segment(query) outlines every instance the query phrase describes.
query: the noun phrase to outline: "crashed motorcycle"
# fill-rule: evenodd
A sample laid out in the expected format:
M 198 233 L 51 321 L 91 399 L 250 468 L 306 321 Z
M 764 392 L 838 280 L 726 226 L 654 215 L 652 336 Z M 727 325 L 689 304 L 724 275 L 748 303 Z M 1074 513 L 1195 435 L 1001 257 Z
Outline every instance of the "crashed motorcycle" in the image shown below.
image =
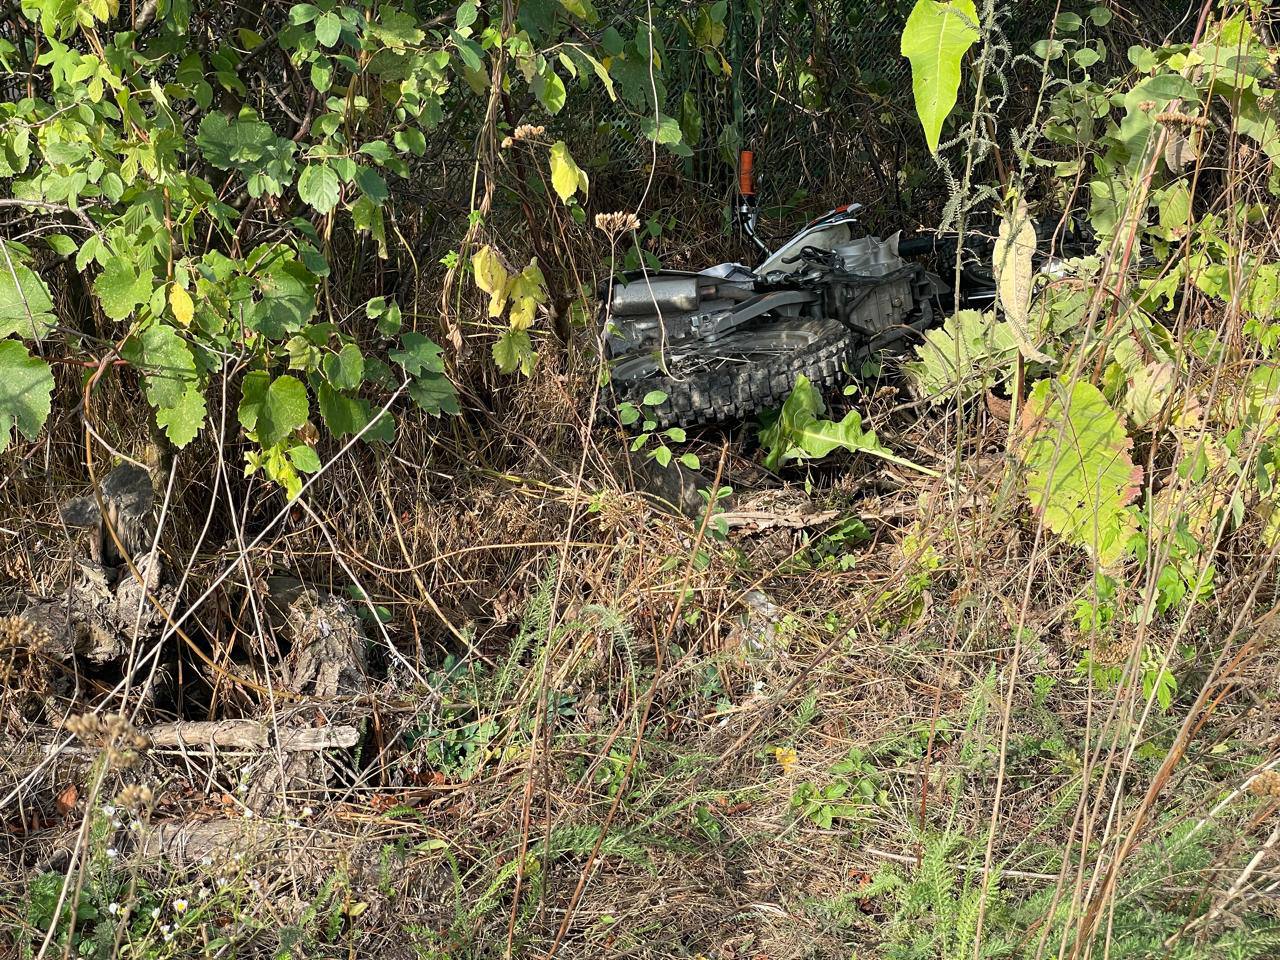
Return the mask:
M 764 257 L 757 267 L 726 263 L 698 272 L 635 270 L 611 281 L 602 292 L 602 311 L 612 390 L 618 402 L 638 403 L 658 390 L 667 398 L 646 414 L 660 426 L 710 424 L 744 418 L 781 405 L 802 374 L 821 391 L 855 378 L 865 359 L 908 342 L 958 308 L 987 309 L 995 299 L 995 281 L 990 268 L 991 239 L 977 234 L 933 234 L 904 240 L 899 233 L 883 238 L 868 233 L 859 225 L 860 204 L 847 204 L 816 219 L 772 252 L 755 232 L 757 208 L 749 151 L 740 158 L 739 223 Z

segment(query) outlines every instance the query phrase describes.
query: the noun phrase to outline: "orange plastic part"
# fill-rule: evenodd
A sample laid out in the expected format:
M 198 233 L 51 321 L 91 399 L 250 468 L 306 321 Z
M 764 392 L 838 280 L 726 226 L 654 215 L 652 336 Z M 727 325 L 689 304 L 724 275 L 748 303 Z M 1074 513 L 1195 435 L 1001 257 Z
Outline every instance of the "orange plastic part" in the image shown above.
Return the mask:
M 753 152 L 749 150 L 741 150 L 739 160 L 739 193 L 745 197 L 754 197 L 755 191 L 753 169 Z

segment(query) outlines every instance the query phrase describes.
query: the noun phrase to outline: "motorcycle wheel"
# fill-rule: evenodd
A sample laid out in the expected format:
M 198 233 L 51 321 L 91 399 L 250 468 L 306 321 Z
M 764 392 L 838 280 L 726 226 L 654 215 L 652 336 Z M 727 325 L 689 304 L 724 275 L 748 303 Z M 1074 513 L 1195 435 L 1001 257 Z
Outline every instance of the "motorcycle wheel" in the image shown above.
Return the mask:
M 687 427 L 749 417 L 764 410 L 781 406 L 801 374 L 822 391 L 848 379 L 854 363 L 869 353 L 870 344 L 834 319 L 765 319 L 760 325 L 734 332 L 714 342 L 697 341 L 682 351 L 668 349 L 664 354 L 626 354 L 612 363 L 610 384 L 606 389 L 617 403 L 630 402 L 638 405 L 654 390 L 666 393 L 666 400 L 654 408 L 652 417 L 660 428 L 676 425 Z

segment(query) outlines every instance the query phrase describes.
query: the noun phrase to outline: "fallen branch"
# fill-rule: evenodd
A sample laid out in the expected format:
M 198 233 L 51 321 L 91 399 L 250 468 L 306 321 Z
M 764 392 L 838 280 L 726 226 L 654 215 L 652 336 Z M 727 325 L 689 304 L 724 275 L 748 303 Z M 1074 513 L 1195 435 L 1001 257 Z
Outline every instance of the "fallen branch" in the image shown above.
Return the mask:
M 348 725 L 316 727 L 279 727 L 277 738 L 271 725 L 250 719 L 202 722 L 197 721 L 160 724 L 145 728 L 139 731 L 147 736 L 153 749 L 181 749 L 184 753 L 211 752 L 218 749 L 234 749 L 258 752 L 276 749 L 286 752 L 313 752 L 354 747 L 361 736 L 356 727 Z M 66 736 L 50 728 L 36 734 L 46 745 L 46 754 L 74 754 L 91 752 L 90 748 L 60 743 Z

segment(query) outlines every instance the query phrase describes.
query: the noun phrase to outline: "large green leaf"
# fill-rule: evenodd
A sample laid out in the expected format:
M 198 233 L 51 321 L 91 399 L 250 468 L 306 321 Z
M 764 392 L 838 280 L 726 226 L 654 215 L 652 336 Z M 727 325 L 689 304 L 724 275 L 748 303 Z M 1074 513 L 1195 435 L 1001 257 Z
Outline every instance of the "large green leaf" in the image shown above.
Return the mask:
M 254 370 L 245 376 L 242 386 L 242 397 L 238 409 L 239 422 L 248 431 L 253 432 L 264 449 L 273 447 L 306 422 L 309 411 L 309 406 L 306 389 L 302 382 L 290 375 L 283 375 L 272 380 L 268 372 Z
M 29 440 L 35 439 L 49 414 L 54 381 L 49 365 L 40 358 L 32 356 L 21 342 L 7 339 L 0 342 L 0 452 L 9 445 L 14 427 Z
M 157 423 L 176 446 L 183 447 L 195 437 L 203 425 L 206 409 L 202 386 L 191 349 L 175 329 L 163 323 L 154 323 L 142 332 L 129 336 L 122 348 L 122 357 L 138 368 L 142 375 L 147 398 L 156 411 Z
M 1132 439 L 1127 435 L 1122 417 L 1113 410 L 1099 389 L 1082 380 L 1073 386 L 1064 378 L 1036 382 L 1023 413 L 1022 459 L 1027 469 L 1027 496 L 1050 530 L 1087 551 L 1103 566 L 1112 566 L 1125 557 L 1130 539 L 1138 527 L 1137 511 L 1130 505 L 1140 492 L 1143 471 L 1131 460 Z
M 916 348 L 917 360 L 904 365 L 918 392 L 935 403 L 969 399 L 1002 382 L 1012 371 L 1018 348 L 1017 339 L 1008 323 L 996 321 L 992 313 L 964 310 L 947 319 L 941 327 L 935 327 L 926 333 L 924 343 Z
M 134 310 L 148 300 L 152 291 L 152 277 L 146 273 L 140 273 L 133 263 L 118 255 L 114 255 L 109 259 L 94 285 L 94 291 L 98 296 L 104 312 L 112 320 L 123 320 L 130 316 Z
M 863 429 L 859 412 L 850 410 L 840 422 L 819 419 L 824 408 L 819 392 L 805 376 L 801 375 L 773 423 L 760 432 L 760 441 L 766 450 L 765 467 L 775 471 L 789 461 L 819 459 L 838 449 L 865 453 L 909 467 L 930 475 L 937 475 L 932 471 L 898 457 L 878 442 L 875 432 Z
M 332 167 L 324 163 L 315 163 L 305 167 L 298 181 L 298 191 L 300 198 L 324 215 L 331 212 L 337 204 L 340 196 L 340 185 L 338 176 Z
M 40 339 L 48 333 L 56 323 L 52 301 L 47 287 L 36 273 L 19 261 L 12 250 L 0 243 L 0 338 L 15 334 L 23 338 Z
M 914 101 L 930 150 L 937 152 L 942 126 L 957 101 L 963 55 L 980 37 L 974 0 L 952 0 L 948 2 L 933 0 L 918 0 L 907 21 L 901 40 L 901 53 L 911 61 Z
M 296 144 L 285 138 L 276 136 L 272 128 L 251 109 L 245 107 L 234 120 L 218 110 L 205 115 L 199 126 L 196 142 L 206 159 L 214 166 L 224 170 L 235 170 L 248 178 L 249 195 L 256 197 L 264 193 L 277 197 L 292 179 L 295 168 Z

